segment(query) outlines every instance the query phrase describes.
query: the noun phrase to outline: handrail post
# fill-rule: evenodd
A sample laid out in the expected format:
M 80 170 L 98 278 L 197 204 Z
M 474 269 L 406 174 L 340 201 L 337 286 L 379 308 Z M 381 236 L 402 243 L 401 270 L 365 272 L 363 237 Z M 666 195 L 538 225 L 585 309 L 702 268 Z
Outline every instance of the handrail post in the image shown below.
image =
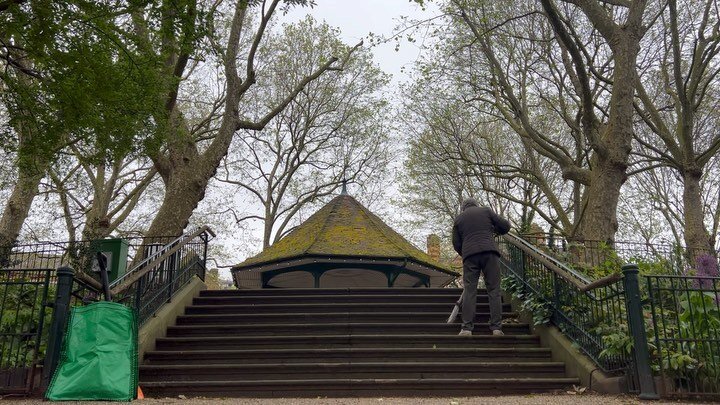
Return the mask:
M 555 317 L 558 310 L 562 309 L 561 298 L 560 286 L 560 282 L 558 274 L 553 272 L 552 274 L 553 278 L 553 302 L 555 309 L 552 316 Z
M 166 264 L 168 271 L 168 278 L 169 282 L 167 294 L 167 298 L 166 302 L 171 302 L 174 290 L 173 289 L 175 282 L 175 261 L 167 260 Z
M 527 282 L 526 274 L 527 272 L 527 261 L 525 252 L 521 249 L 518 249 L 520 254 L 520 265 L 521 279 L 523 282 L 523 292 L 525 292 L 525 286 Z
M 203 241 L 203 263 L 202 276 L 201 278 L 204 282 L 205 280 L 207 268 L 207 255 L 209 238 L 207 233 L 202 233 L 201 237 Z
M 134 297 L 135 301 L 134 306 L 135 304 L 135 309 L 139 315 L 141 312 L 142 300 L 142 296 L 144 292 L 144 285 L 147 278 L 146 276 L 145 276 L 138 279 L 137 284 L 135 288 L 135 295 Z
M 639 399 L 659 399 L 655 386 L 650 364 L 650 360 L 642 309 L 640 291 L 638 277 L 639 270 L 637 265 L 633 264 L 627 264 L 622 267 L 626 306 L 630 332 L 634 343 L 633 347 L 634 361 L 637 371 L 640 388 Z
M 65 329 L 69 315 L 74 274 L 74 270 L 69 267 L 59 267 L 57 270 L 57 283 L 56 296 L 53 305 L 53 314 L 48 336 L 48 341 L 45 359 L 43 369 L 43 387 L 47 387 L 59 361 Z
M 105 301 L 112 301 L 112 296 L 110 292 L 107 265 L 107 257 L 103 252 L 98 251 L 96 255 L 96 259 L 100 270 L 100 276 L 104 294 L 105 298 Z

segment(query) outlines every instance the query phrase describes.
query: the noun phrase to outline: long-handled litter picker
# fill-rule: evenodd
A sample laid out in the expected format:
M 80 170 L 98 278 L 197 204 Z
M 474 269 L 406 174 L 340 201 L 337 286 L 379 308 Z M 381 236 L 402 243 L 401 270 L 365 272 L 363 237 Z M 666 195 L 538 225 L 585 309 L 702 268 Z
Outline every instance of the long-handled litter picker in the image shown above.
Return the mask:
M 446 323 L 453 323 L 456 319 L 459 313 L 460 309 L 462 305 L 464 294 L 464 289 L 463 292 L 456 303 L 455 304 L 448 319 Z

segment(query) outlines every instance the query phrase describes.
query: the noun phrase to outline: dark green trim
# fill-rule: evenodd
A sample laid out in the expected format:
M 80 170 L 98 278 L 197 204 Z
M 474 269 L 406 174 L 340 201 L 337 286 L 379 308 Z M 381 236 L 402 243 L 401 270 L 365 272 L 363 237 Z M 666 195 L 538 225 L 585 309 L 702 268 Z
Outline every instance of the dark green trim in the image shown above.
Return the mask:
M 308 263 L 332 262 L 337 263 L 344 261 L 349 262 L 361 262 L 394 264 L 399 263 L 413 263 L 431 270 L 453 276 L 458 276 L 458 274 L 445 268 L 410 257 L 382 257 L 360 256 L 324 255 L 298 255 L 290 257 L 247 265 L 238 265 L 231 268 L 231 272 L 248 270 L 263 271 L 266 269 L 271 269 L 277 267 L 296 267 Z
M 378 272 L 384 274 L 388 280 L 388 287 L 393 287 L 396 280 L 399 275 L 404 274 L 414 277 L 419 281 L 414 285 L 430 287 L 430 277 L 422 273 L 407 269 L 401 266 L 391 265 L 379 263 L 378 264 L 364 263 L 309 263 L 298 266 L 268 271 L 263 272 L 261 278 L 262 288 L 271 288 L 271 280 L 278 275 L 299 271 L 306 272 L 312 275 L 314 279 L 314 287 L 319 289 L 321 276 L 328 271 L 346 268 L 349 266 L 358 266 L 352 268 L 363 270 Z
M 388 287 L 391 288 L 393 287 L 395 282 L 397 278 L 401 273 L 397 271 L 392 271 L 387 273 L 388 283 Z

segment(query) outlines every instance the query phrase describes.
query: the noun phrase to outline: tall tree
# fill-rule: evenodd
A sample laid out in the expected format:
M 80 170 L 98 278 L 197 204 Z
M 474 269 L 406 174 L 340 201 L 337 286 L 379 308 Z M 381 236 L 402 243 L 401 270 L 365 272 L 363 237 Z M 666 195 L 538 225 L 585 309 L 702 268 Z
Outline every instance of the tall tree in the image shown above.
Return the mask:
M 458 212 L 463 198 L 475 197 L 504 215 L 510 214 L 511 208 L 510 199 L 506 198 L 515 184 L 515 180 L 503 175 L 509 172 L 516 173 L 513 163 L 515 155 L 510 153 L 501 154 L 513 148 L 504 141 L 508 139 L 496 135 L 502 132 L 502 122 L 488 122 L 467 103 L 457 97 L 458 89 L 451 81 L 439 80 L 425 80 L 420 72 L 415 82 L 403 90 L 403 107 L 397 114 L 407 141 L 406 175 L 402 179 L 403 193 L 408 195 L 404 203 L 420 215 L 438 222 L 434 231 L 442 235 L 447 234 L 448 227 Z
M 154 168 L 147 158 L 136 155 L 131 155 L 121 159 L 117 158 L 110 162 L 100 162 L 93 164 L 77 160 L 76 156 L 82 156 L 83 152 L 77 151 L 68 164 L 56 164 L 49 171 L 50 183 L 48 191 L 57 195 L 61 209 L 57 216 L 62 217 L 70 241 L 103 239 L 118 230 L 136 208 L 144 206 L 141 202 L 143 195 L 153 183 L 157 176 Z M 78 229 L 82 229 L 82 233 L 78 236 Z
M 636 79 L 635 66 L 641 40 L 645 32 L 646 2 L 641 0 L 632 2 L 562 1 L 560 6 L 551 0 L 541 0 L 542 10 L 523 7 L 511 7 L 510 3 L 488 3 L 481 1 L 453 0 L 449 11 L 466 24 L 483 54 L 492 78 L 486 92 L 512 128 L 540 154 L 556 161 L 561 168 L 564 177 L 584 185 L 582 209 L 577 218 L 574 239 L 612 241 L 618 226 L 616 212 L 621 186 L 626 180 L 633 130 L 633 107 Z M 569 90 L 576 105 L 575 114 L 559 111 L 571 134 L 582 137 L 582 142 L 591 152 L 588 165 L 578 164 L 577 155 L 561 146 L 533 117 L 532 111 L 535 100 L 526 91 L 529 85 L 539 87 L 545 80 L 545 89 L 554 87 L 566 94 Z M 572 87 L 568 88 L 554 76 L 532 75 L 537 65 L 517 54 L 518 65 L 505 53 L 503 59 L 498 54 L 500 45 L 496 40 L 505 25 L 512 28 L 505 36 L 520 42 L 540 41 L 531 28 L 543 28 L 535 24 L 522 25 L 518 21 L 532 21 L 541 10 L 552 30 L 554 46 L 547 46 L 548 42 L 536 42 L 536 48 L 552 52 L 559 51 L 560 63 Z M 589 72 L 601 70 L 600 80 Z M 518 44 L 517 51 L 522 52 L 523 46 Z
M 125 23 L 139 2 L 47 1 L 19 2 L 5 2 L 0 9 L 0 23 L 3 27 L 0 37 L 2 71 L 0 75 L 0 99 L 9 118 L 3 132 L 2 146 L 15 152 L 16 181 L 0 217 L 0 246 L 10 245 L 15 242 L 37 193 L 39 184 L 59 151 L 67 145 L 81 141 L 95 145 L 99 154 L 84 157 L 98 161 L 128 153 L 136 143 L 136 136 L 149 125 L 149 111 L 154 103 L 154 83 L 150 68 L 155 64 L 155 56 L 138 52 L 136 39 Z
M 636 131 L 638 141 L 641 147 L 638 154 L 646 169 L 651 170 L 660 165 L 675 169 L 682 180 L 682 206 L 680 213 L 685 245 L 692 252 L 704 252 L 713 249 L 713 239 L 704 223 L 708 213 L 704 208 L 702 184 L 705 170 L 720 149 L 720 122 L 717 115 L 717 108 L 720 103 L 720 91 L 718 77 L 720 69 L 720 12 L 715 1 L 693 2 L 678 4 L 677 0 L 668 0 L 668 6 L 651 32 L 653 42 L 645 48 L 642 70 L 638 76 L 638 97 L 637 110 L 644 123 L 651 131 L 643 130 Z
M 469 174 L 477 179 L 481 188 L 502 201 L 512 201 L 518 209 L 519 223 L 528 227 L 536 214 L 566 235 L 574 235 L 582 217 L 582 185 L 577 181 L 563 182 L 573 176 L 584 178 L 589 152 L 584 144 L 577 116 L 577 102 L 560 53 L 551 47 L 554 33 L 540 13 L 527 2 L 511 10 L 523 18 L 506 17 L 509 7 L 498 6 L 500 16 L 490 14 L 500 21 L 509 20 L 487 33 L 495 47 L 489 57 L 467 25 L 451 4 L 448 8 L 449 22 L 443 29 L 434 30 L 436 37 L 429 47 L 431 52 L 420 64 L 414 100 L 413 120 L 429 123 L 425 127 L 443 136 L 434 138 L 445 144 L 435 153 L 441 153 L 444 159 L 459 159 L 468 163 Z M 534 133 L 553 149 L 540 149 L 524 127 L 519 115 L 513 113 L 512 106 L 502 92 L 498 77 L 511 78 L 507 88 L 526 111 L 526 121 L 533 125 Z M 444 97 L 436 106 L 432 103 L 440 97 Z M 503 69 L 495 69 L 500 62 Z
M 310 84 L 326 72 L 336 69 L 341 63 L 340 57 L 329 55 L 314 66 L 308 66 L 304 74 L 291 82 L 289 88 L 269 105 L 251 105 L 250 92 L 259 81 L 266 79 L 256 67 L 256 58 L 267 29 L 280 4 L 280 0 L 254 2 L 243 0 L 233 1 L 229 14 L 228 31 L 211 31 L 216 18 L 221 14 L 216 2 L 209 10 L 200 11 L 198 2 L 186 0 L 179 2 L 166 2 L 160 8 L 162 25 L 158 31 L 152 31 L 152 26 L 147 20 L 148 13 L 135 15 L 136 31 L 145 33 L 147 40 L 165 59 L 162 74 L 168 87 L 162 100 L 164 112 L 155 118 L 164 125 L 148 153 L 165 185 L 164 198 L 146 235 L 150 237 L 179 234 L 186 227 L 193 212 L 204 196 L 207 187 L 228 151 L 237 131 L 248 130 L 262 130 L 298 96 Z M 191 60 L 199 60 L 207 42 L 219 60 L 225 80 L 217 126 L 211 133 L 199 133 L 188 120 L 177 97 L 182 93 L 181 85 L 192 65 Z M 303 0 L 287 0 L 284 4 L 302 6 L 311 2 Z M 210 21 L 210 33 L 203 32 L 201 21 Z M 256 25 L 251 19 L 256 15 Z
M 237 186 L 241 193 L 246 192 L 261 207 L 261 211 L 238 217 L 238 221 L 257 219 L 263 223 L 263 247 L 267 247 L 278 240 L 291 229 L 298 213 L 310 204 L 335 192 L 345 182 L 363 184 L 380 181 L 388 158 L 386 139 L 387 104 L 381 93 L 389 78 L 372 63 L 372 55 L 367 49 L 354 50 L 352 59 L 345 60 L 333 75 L 325 75 L 308 84 L 263 130 L 242 132 L 236 139 L 236 145 L 228 156 L 219 176 L 220 181 Z M 270 34 L 265 45 L 258 51 L 258 59 L 265 62 L 263 71 L 271 78 L 258 86 L 255 99 L 279 103 L 278 97 L 290 91 L 290 84 L 301 80 L 311 67 L 321 65 L 329 54 L 348 54 L 353 50 L 341 42 L 339 30 L 308 17 L 298 23 L 284 26 L 280 34 Z

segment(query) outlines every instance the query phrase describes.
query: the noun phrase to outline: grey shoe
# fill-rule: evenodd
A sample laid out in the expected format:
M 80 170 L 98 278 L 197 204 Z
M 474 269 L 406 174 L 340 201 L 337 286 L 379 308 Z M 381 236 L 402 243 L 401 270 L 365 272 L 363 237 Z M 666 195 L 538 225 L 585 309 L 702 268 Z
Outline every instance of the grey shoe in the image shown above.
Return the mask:
M 501 330 L 493 330 L 492 333 L 493 336 L 504 336 L 504 332 Z
M 457 335 L 462 336 L 472 336 L 472 331 L 468 330 L 461 330 L 459 334 Z

